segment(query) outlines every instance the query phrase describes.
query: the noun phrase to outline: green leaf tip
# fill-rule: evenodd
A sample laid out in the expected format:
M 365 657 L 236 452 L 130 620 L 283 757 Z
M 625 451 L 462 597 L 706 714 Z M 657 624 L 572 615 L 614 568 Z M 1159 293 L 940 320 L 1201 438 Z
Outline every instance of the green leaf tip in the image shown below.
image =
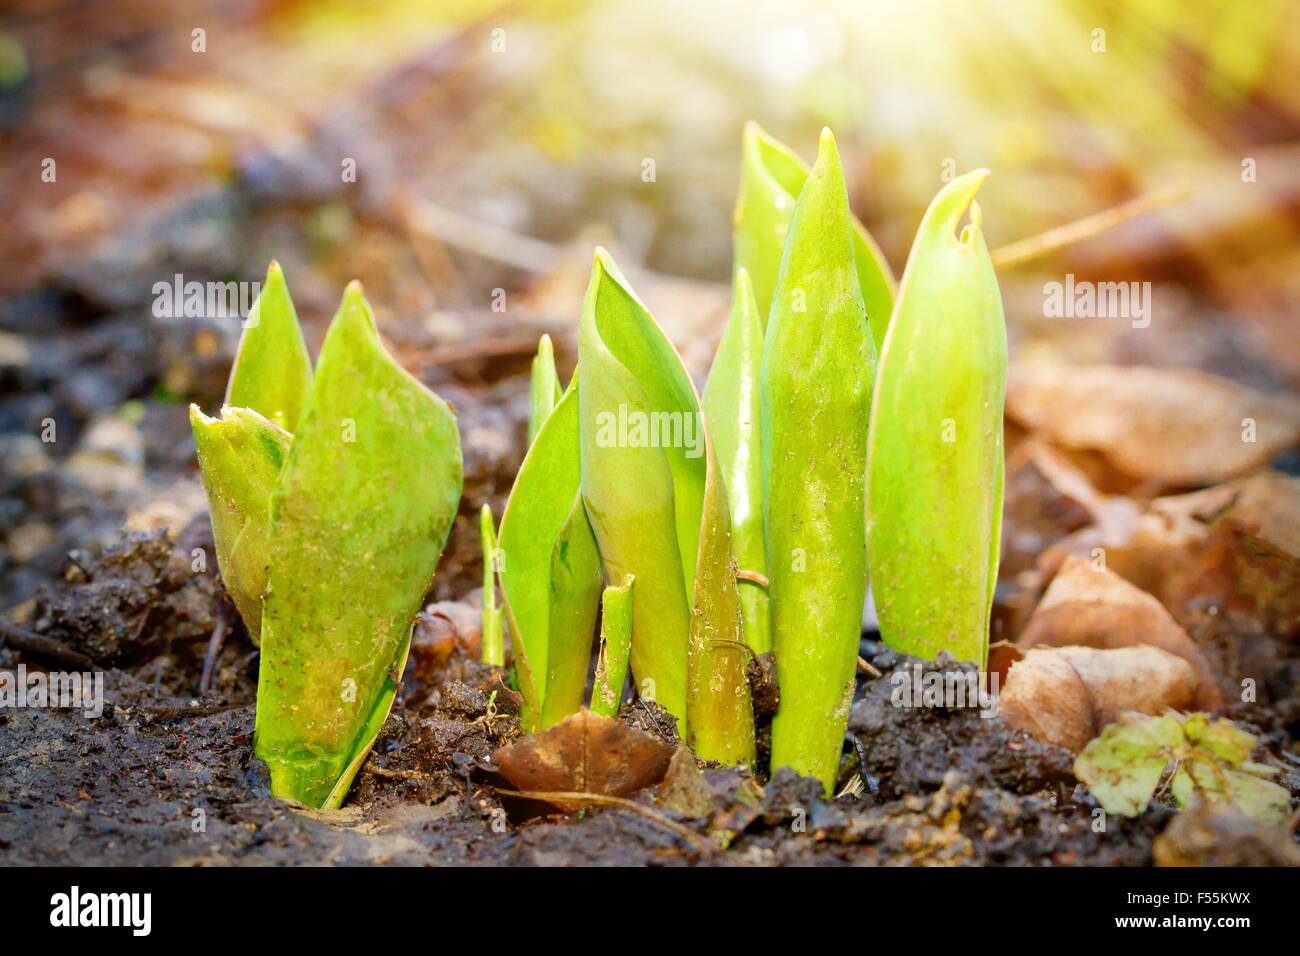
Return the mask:
M 872 587 L 884 641 L 900 650 L 929 659 L 944 649 L 982 667 L 987 654 L 988 628 L 999 556 L 1003 474 L 1003 412 L 1007 359 L 1006 333 L 999 290 L 973 199 L 989 172 L 977 169 L 943 186 L 924 216 L 911 251 L 880 360 L 871 424 L 868 516 Z M 969 209 L 972 221 L 958 236 L 957 229 Z
M 531 445 L 542 424 L 557 404 L 562 394 L 555 363 L 553 345 L 549 334 L 543 334 L 539 340 L 538 351 L 532 362 L 530 380 L 530 409 L 528 423 L 527 441 Z
M 272 422 L 291 432 L 297 426 L 312 382 L 312 365 L 281 267 L 272 259 L 265 281 L 245 323 L 227 387 L 225 405 L 252 408 Z
M 209 418 L 193 403 L 189 412 L 204 487 L 207 494 L 219 569 L 224 583 L 255 644 L 260 640 L 262 610 L 261 601 L 267 578 L 267 543 L 270 532 L 269 502 L 290 447 L 291 435 L 251 409 L 223 407 L 219 418 Z
M 269 570 L 262 605 L 262 645 L 254 750 L 269 766 L 273 792 L 313 806 L 338 806 L 390 709 L 410 643 L 411 628 L 432 577 L 458 507 L 462 480 L 460 440 L 451 408 L 400 367 L 384 349 L 359 285 L 351 283 L 326 336 L 309 396 L 270 503 L 271 528 L 266 555 Z
M 745 268 L 750 272 L 762 323 L 766 327 L 791 215 L 810 170 L 795 153 L 751 120 L 743 130 L 740 184 L 733 215 L 734 269 Z M 883 340 L 893 306 L 895 279 L 876 242 L 856 218 L 852 220 L 853 236 L 853 260 L 877 350 Z M 831 132 L 824 129 L 819 144 L 819 153 L 838 152 Z

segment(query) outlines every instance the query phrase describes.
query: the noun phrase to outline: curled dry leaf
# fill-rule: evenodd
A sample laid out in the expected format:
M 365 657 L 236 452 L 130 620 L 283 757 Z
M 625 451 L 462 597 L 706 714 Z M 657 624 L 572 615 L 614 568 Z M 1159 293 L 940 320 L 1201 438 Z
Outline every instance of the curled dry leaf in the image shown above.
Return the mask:
M 1293 398 L 1261 393 L 1221 378 L 1194 369 L 1013 363 L 1007 380 L 1006 415 L 1065 448 L 1100 452 L 1116 467 L 1137 479 L 1152 479 L 1173 486 L 1195 486 L 1221 481 L 1265 465 L 1280 451 L 1300 441 L 1300 404 Z M 1254 440 L 1242 440 L 1249 428 Z
M 999 714 L 1008 725 L 1024 730 L 1039 739 L 1079 752 L 1121 713 L 1130 711 L 1158 715 L 1167 709 L 1184 710 L 1192 708 L 1196 694 L 1196 679 L 1191 667 L 1181 658 L 1155 647 L 1141 646 L 1102 650 L 1073 646 L 1032 650 L 1011 667 L 1000 697 Z
M 421 679 L 431 680 L 435 672 L 445 667 L 458 647 L 475 660 L 481 653 L 482 627 L 482 613 L 479 605 L 470 601 L 441 601 L 429 605 L 417 617 L 412 635 L 411 654 L 414 659 L 417 673 Z
M 584 708 L 542 733 L 531 735 L 497 750 L 492 757 L 502 775 L 515 789 L 524 791 L 578 792 L 617 796 L 624 796 L 659 782 L 667 772 L 674 750 L 662 741 L 634 729 L 619 720 L 595 714 Z M 555 805 L 567 809 L 565 801 L 556 799 Z
M 1098 568 L 1085 558 L 1070 556 L 1065 561 L 1023 630 L 1018 641 L 1020 648 L 1078 646 L 1102 649 L 1111 649 L 1147 645 L 1159 648 L 1186 661 L 1194 675 L 1194 706 L 1200 710 L 1214 710 L 1223 706 L 1223 700 L 1213 672 L 1201 651 L 1159 602 L 1109 570 Z

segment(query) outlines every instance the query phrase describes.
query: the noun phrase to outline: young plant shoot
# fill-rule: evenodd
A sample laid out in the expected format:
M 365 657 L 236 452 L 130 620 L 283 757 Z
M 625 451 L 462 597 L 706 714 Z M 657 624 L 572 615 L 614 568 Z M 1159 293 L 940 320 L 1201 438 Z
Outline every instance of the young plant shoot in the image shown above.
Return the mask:
M 618 714 L 629 661 L 632 633 L 632 616 L 631 605 L 634 576 L 626 575 L 621 585 L 606 587 L 602 595 L 599 655 L 595 672 L 590 709 L 597 714 L 613 718 Z
M 480 533 L 484 568 L 481 624 L 482 634 L 482 659 L 485 664 L 499 667 L 504 666 L 504 640 L 502 612 L 497 603 L 495 567 L 499 562 L 499 551 L 492 510 L 489 504 L 483 503 L 480 513 Z
M 743 644 L 728 508 L 722 478 L 694 388 L 676 352 L 605 251 L 598 248 L 584 304 L 579 335 L 581 488 L 608 580 L 619 581 L 633 574 L 631 667 L 641 696 L 657 701 L 677 717 L 684 737 L 701 757 L 729 763 L 753 762 L 755 747 L 752 713 L 745 673 L 748 653 Z
M 411 627 L 441 554 L 461 493 L 461 453 L 455 418 L 449 407 L 396 364 L 382 346 L 359 285 L 351 283 L 327 334 L 314 379 L 297 414 L 291 389 L 280 394 L 243 379 L 251 374 L 285 378 L 285 367 L 297 368 L 300 337 L 290 306 L 286 322 L 270 320 L 281 280 L 273 267 L 259 323 L 246 333 L 228 394 L 261 404 L 261 408 L 225 408 L 221 419 L 209 419 L 191 406 L 196 442 L 219 539 L 219 563 L 231 586 L 251 631 L 260 619 L 261 657 L 253 749 L 269 766 L 273 793 L 316 807 L 338 807 L 386 718 L 409 650 Z M 266 419 L 268 413 L 295 424 L 292 436 Z
M 739 570 L 765 578 L 767 568 L 764 529 L 759 384 L 764 329 L 747 269 L 739 268 L 735 274 L 733 308 L 703 393 L 702 403 L 726 489 L 731 516 L 733 549 Z M 768 597 L 765 587 L 751 576 L 738 579 L 744 640 L 756 655 L 772 650 Z
M 855 267 L 853 234 L 843 173 L 832 134 L 824 129 L 816 163 L 803 186 L 792 215 L 763 345 L 760 384 L 762 450 L 771 622 L 781 701 L 772 726 L 772 770 L 785 766 L 821 780 L 828 792 L 835 782 L 853 687 L 867 577 L 863 514 L 867 431 L 876 358 Z
M 533 442 L 539 429 L 561 398 L 561 391 L 554 359 L 553 345 L 549 335 L 543 334 L 540 339 L 537 354 L 532 361 L 530 380 L 530 410 L 528 422 L 527 440 L 530 447 Z
M 601 587 L 601 561 L 580 493 L 579 386 L 576 373 L 569 387 L 539 427 L 514 483 L 501 523 L 499 545 L 501 557 L 498 570 L 510 632 L 518 686 L 524 700 L 520 723 L 530 731 L 546 729 L 580 708 L 582 702 Z
M 222 421 L 209 419 L 191 405 L 190 416 L 205 488 L 208 496 L 219 569 L 228 592 L 256 644 L 260 639 L 263 592 L 267 575 L 266 552 L 270 526 L 269 499 L 276 486 L 292 437 L 289 430 L 296 427 L 311 387 L 313 369 L 280 265 L 272 260 L 260 294 L 247 318 L 228 383 Z
M 871 425 L 868 523 L 872 584 L 883 640 L 902 651 L 931 659 L 942 649 L 983 668 L 987 654 L 989 618 L 998 565 L 1003 473 L 1003 407 L 1007 360 L 1006 337 L 1000 295 L 973 198 L 988 173 L 984 169 L 964 175 L 945 186 L 931 204 L 918 231 L 902 281 L 878 370 Z M 958 225 L 969 208 L 971 221 L 957 235 Z
M 295 430 L 306 404 L 313 376 L 309 355 L 283 273 L 278 263 L 273 260 L 270 264 L 264 285 L 247 318 L 228 382 L 224 406 L 251 409 L 290 433 Z
M 761 324 L 766 329 L 792 214 L 808 175 L 808 167 L 795 153 L 750 121 L 742 134 L 742 162 L 739 191 L 733 215 L 734 237 L 734 270 L 746 269 L 750 274 Z M 851 218 L 854 268 L 878 352 L 892 311 L 895 286 L 894 276 L 873 238 L 856 218 Z

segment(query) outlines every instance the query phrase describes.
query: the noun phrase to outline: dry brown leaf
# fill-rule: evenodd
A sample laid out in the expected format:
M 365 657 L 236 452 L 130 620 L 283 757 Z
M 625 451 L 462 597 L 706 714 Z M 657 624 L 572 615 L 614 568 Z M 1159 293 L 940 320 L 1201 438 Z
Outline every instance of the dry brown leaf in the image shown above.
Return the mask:
M 472 658 L 477 659 L 481 654 L 482 609 L 467 601 L 441 601 L 429 605 L 416 619 L 412 636 L 411 654 L 415 662 L 417 677 L 426 681 L 433 681 L 435 673 L 445 667 L 458 647 Z
M 1078 646 L 1030 650 L 1022 660 L 1012 665 L 999 700 L 999 714 L 1008 725 L 1024 730 L 1039 739 L 1079 752 L 1109 723 L 1126 710 L 1157 715 L 1168 709 L 1185 710 L 1192 707 L 1196 691 L 1196 678 L 1190 666 L 1181 658 L 1155 647 L 1142 646 L 1103 650 Z
M 1077 754 L 1099 731 L 1095 721 L 1091 699 L 1081 677 L 1069 662 L 1054 650 L 1040 650 L 1028 653 L 1024 659 L 1012 665 L 999 697 L 999 716 L 1010 726 L 1027 731 L 1035 738 L 1062 746 Z
M 1007 380 L 1006 415 L 1064 448 L 1101 452 L 1115 466 L 1135 478 L 1156 480 L 1171 486 L 1196 486 L 1225 480 L 1267 464 L 1278 452 L 1300 442 L 1300 402 L 1290 396 L 1268 395 L 1194 369 L 1013 363 Z M 1243 439 L 1248 420 L 1254 422 L 1254 441 Z
M 543 733 L 527 736 L 517 742 L 498 749 L 493 756 L 501 775 L 516 789 L 522 791 L 576 792 L 615 796 L 624 796 L 659 782 L 666 774 L 674 750 L 668 745 L 615 719 L 594 714 L 584 708 Z
M 1073 645 L 1108 650 L 1149 644 L 1175 655 L 1189 664 L 1195 676 L 1195 708 L 1201 710 L 1214 710 L 1224 706 L 1215 675 L 1200 650 L 1159 601 L 1109 570 L 1097 568 L 1088 560 L 1072 555 L 1067 558 L 1020 635 L 1019 646 L 1025 650 L 1038 646 L 1062 647 Z
M 1159 715 L 1170 709 L 1181 711 L 1197 709 L 1197 678 L 1191 666 L 1184 660 L 1158 647 L 1144 645 L 1108 651 L 1079 645 L 1054 648 L 1077 672 L 1092 699 L 1093 717 L 1098 730 L 1116 721 L 1121 713 L 1132 711 L 1149 715 Z

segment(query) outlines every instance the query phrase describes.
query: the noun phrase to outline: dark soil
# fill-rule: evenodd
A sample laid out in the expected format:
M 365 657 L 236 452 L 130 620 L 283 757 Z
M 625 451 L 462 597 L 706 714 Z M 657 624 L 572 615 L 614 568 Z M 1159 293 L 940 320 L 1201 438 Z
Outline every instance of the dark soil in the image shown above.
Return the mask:
M 851 713 L 839 798 L 823 799 L 818 782 L 782 771 L 760 788 L 742 772 L 706 769 L 695 787 L 703 798 L 685 801 L 681 774 L 635 798 L 651 814 L 606 807 L 525 819 L 504 812 L 491 764 L 493 750 L 520 734 L 506 695 L 491 696 L 500 676 L 456 649 L 432 681 L 415 680 L 418 659 L 407 670 L 407 692 L 391 717 L 341 811 L 311 811 L 273 799 L 252 749 L 255 650 L 237 626 L 223 646 L 214 692 L 200 699 L 182 692 L 196 687 L 214 615 L 227 614 L 210 574 L 189 574 L 183 552 L 157 533 L 131 535 L 68 582 L 41 592 L 33 623 L 44 635 L 109 666 L 103 716 L 93 720 L 76 711 L 38 708 L 7 710 L 0 719 L 0 860 L 16 864 L 398 863 L 403 864 L 1012 864 L 1016 865 L 1145 864 L 1174 812 L 1155 806 L 1136 820 L 1108 819 L 1100 830 L 1094 801 L 1073 783 L 1071 755 L 967 709 L 899 708 L 890 703 L 892 671 L 917 662 L 864 641 L 881 678 L 864 679 Z M 624 716 L 632 726 L 662 736 L 672 723 L 640 704 L 628 704 Z M 1225 853 L 1225 843 L 1205 840 L 1204 827 L 1195 834 L 1201 854 Z M 681 822 L 705 839 L 688 842 L 665 821 Z M 941 671 L 969 667 L 940 661 Z

